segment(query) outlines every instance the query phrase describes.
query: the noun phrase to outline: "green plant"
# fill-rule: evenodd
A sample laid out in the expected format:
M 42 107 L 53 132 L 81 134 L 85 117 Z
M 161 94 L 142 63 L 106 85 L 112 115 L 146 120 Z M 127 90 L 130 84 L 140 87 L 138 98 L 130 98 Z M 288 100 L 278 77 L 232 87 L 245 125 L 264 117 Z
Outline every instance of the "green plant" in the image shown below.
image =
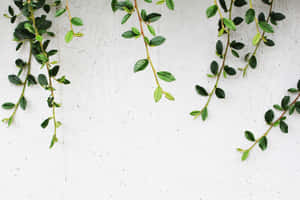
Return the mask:
M 286 123 L 287 115 L 291 115 L 295 113 L 295 111 L 300 114 L 300 101 L 298 101 L 300 97 L 300 81 L 299 79 L 297 86 L 297 88 L 292 88 L 288 89 L 288 92 L 294 94 L 295 96 L 294 100 L 292 102 L 290 96 L 284 96 L 281 101 L 281 105 L 277 104 L 274 105 L 273 108 L 281 113 L 277 119 L 275 119 L 275 113 L 273 109 L 268 110 L 265 114 L 264 117 L 267 124 L 269 126 L 265 133 L 260 137 L 256 139 L 254 135 L 251 131 L 246 130 L 245 135 L 246 139 L 253 143 L 248 149 L 242 149 L 238 148 L 237 150 L 242 153 L 242 159 L 243 161 L 247 159 L 249 155 L 251 150 L 258 144 L 259 148 L 263 151 L 267 149 L 268 145 L 268 140 L 267 138 L 271 130 L 275 127 L 279 127 L 281 131 L 285 134 L 289 133 L 288 132 L 288 124 Z
M 215 16 L 218 12 L 220 17 L 218 25 L 219 37 L 224 36 L 222 35 L 227 35 L 227 39 L 225 47 L 225 52 L 224 50 L 224 46 L 221 40 L 218 40 L 216 44 L 216 54 L 222 61 L 220 68 L 217 61 L 212 61 L 210 66 L 211 74 L 207 75 L 212 78 L 216 78 L 216 82 L 210 92 L 209 92 L 203 87 L 199 85 L 196 85 L 196 91 L 199 95 L 203 96 L 208 97 L 206 103 L 202 109 L 193 111 L 190 113 L 195 119 L 201 116 L 203 121 L 207 120 L 208 114 L 208 107 L 214 94 L 221 99 L 225 99 L 225 91 L 219 87 L 219 83 L 222 76 L 226 77 L 228 75 L 232 76 L 236 74 L 236 70 L 234 68 L 230 67 L 226 64 L 226 60 L 228 56 L 229 49 L 232 49 L 233 54 L 235 55 L 237 54 L 236 50 L 242 49 L 245 45 L 241 42 L 231 41 L 231 31 L 236 31 L 236 26 L 240 24 L 242 19 L 238 21 L 232 19 L 232 15 L 233 5 L 240 6 L 234 3 L 238 1 L 231 0 L 229 8 L 228 10 L 224 0 L 220 0 L 220 4 L 224 12 L 228 12 L 228 18 L 224 18 L 220 7 L 216 0 L 214 0 L 214 4 L 206 10 L 206 16 L 209 18 Z
M 246 54 L 245 59 L 247 63 L 244 68 L 239 68 L 239 70 L 243 72 L 243 76 L 245 77 L 248 69 L 249 67 L 253 69 L 257 68 L 257 60 L 256 55 L 261 43 L 263 42 L 266 46 L 273 47 L 275 44 L 273 40 L 270 39 L 265 35 L 269 33 L 274 33 L 274 29 L 273 28 L 270 24 L 269 22 L 274 25 L 277 25 L 278 22 L 284 20 L 286 16 L 279 12 L 274 12 L 273 10 L 273 6 L 274 0 L 262 0 L 263 3 L 269 6 L 269 12 L 268 10 L 267 20 L 265 17 L 264 13 L 260 13 L 257 18 L 255 14 L 256 12 L 253 6 L 252 0 L 249 0 L 249 4 L 250 6 L 246 13 L 245 18 L 246 24 L 250 24 L 254 21 L 255 21 L 256 27 L 256 33 L 252 40 L 252 43 L 255 47 L 252 53 L 250 53 Z
M 83 35 L 83 33 L 77 32 L 77 34 L 74 30 L 73 25 L 76 26 L 83 26 L 83 22 L 81 18 L 77 17 L 72 17 L 69 6 L 69 0 L 65 0 L 66 2 L 66 3 L 65 7 L 61 8 L 56 11 L 55 17 L 57 17 L 61 16 L 66 12 L 67 12 L 70 26 L 70 30 L 66 33 L 65 37 L 65 41 L 68 43 L 72 41 L 74 37 L 82 37 Z
M 24 111 L 27 106 L 27 98 L 25 97 L 25 93 L 28 86 L 33 86 L 38 83 L 44 89 L 50 93 L 46 103 L 52 112 L 51 116 L 45 119 L 41 124 L 41 128 L 46 128 L 51 120 L 53 123 L 54 131 L 50 145 L 51 149 L 57 141 L 57 128 L 61 127 L 61 122 L 56 119 L 56 108 L 62 106 L 55 100 L 55 93 L 54 82 L 67 85 L 71 83 L 65 76 L 57 77 L 60 67 L 55 60 L 51 61 L 51 58 L 57 54 L 59 50 L 53 49 L 49 50 L 50 40 L 56 34 L 50 31 L 49 30 L 53 23 L 48 17 L 49 14 L 52 7 L 56 8 L 61 4 L 61 0 L 55 0 L 54 3 L 48 3 L 44 0 L 34 1 L 36 0 L 13 0 L 20 13 L 16 15 L 12 6 L 7 7 L 9 14 L 5 14 L 6 17 L 10 18 L 11 23 L 15 24 L 17 17 L 19 21 L 14 31 L 14 39 L 17 43 L 16 52 L 23 46 L 27 44 L 29 47 L 28 52 L 29 56 L 26 62 L 22 58 L 18 58 L 15 62 L 18 69 L 18 73 L 9 75 L 8 78 L 11 84 L 22 87 L 22 91 L 20 96 L 16 103 L 8 102 L 4 103 L 1 107 L 7 110 L 13 110 L 11 115 L 7 118 L 3 119 L 3 122 L 7 123 L 9 127 L 14 119 L 17 111 L 20 106 Z M 37 76 L 37 78 L 31 73 L 31 69 L 33 66 L 33 57 L 36 61 L 46 72 L 46 74 L 42 73 Z M 36 11 L 44 10 L 44 14 L 35 17 Z
M 273 33 L 274 31 L 273 27 L 269 23 L 270 21 L 273 25 L 277 25 L 277 22 L 285 19 L 285 16 L 281 13 L 273 11 L 273 4 L 274 0 L 262 0 L 264 4 L 270 5 L 269 12 L 266 20 L 264 13 L 260 13 L 257 19 L 253 5 L 252 0 L 249 0 L 249 9 L 247 10 L 244 18 L 237 16 L 232 20 L 232 11 L 233 5 L 237 7 L 242 7 L 248 4 L 246 0 L 231 0 L 230 3 L 229 9 L 227 9 L 226 0 L 219 0 L 219 5 L 216 0 L 214 0 L 214 4 L 206 9 L 206 14 L 209 19 L 219 13 L 220 18 L 218 23 L 219 37 L 227 34 L 227 39 L 224 52 L 224 46 L 221 40 L 218 40 L 216 44 L 216 54 L 222 61 L 220 66 L 216 60 L 211 62 L 210 67 L 211 74 L 206 75 L 211 78 L 216 78 L 215 84 L 209 93 L 204 87 L 196 84 L 196 92 L 200 95 L 208 98 L 205 104 L 201 110 L 195 110 L 190 113 L 195 119 L 201 116 L 204 122 L 208 116 L 208 107 L 213 96 L 223 99 L 226 97 L 225 91 L 219 86 L 222 75 L 226 78 L 229 76 L 233 76 L 237 74 L 235 68 L 229 66 L 226 62 L 229 52 L 229 50 L 234 57 L 240 58 L 240 54 L 238 51 L 243 49 L 246 45 L 244 43 L 231 39 L 231 31 L 236 31 L 236 27 L 244 21 L 247 25 L 255 21 L 256 29 L 256 34 L 251 43 L 255 46 L 254 52 L 246 54 L 245 59 L 247 63 L 244 68 L 238 68 L 245 75 L 249 66 L 254 69 L 257 65 L 257 61 L 256 57 L 257 51 L 261 43 L 264 42 L 268 46 L 274 46 L 274 42 L 270 39 L 266 37 L 266 33 Z M 220 6 L 226 14 L 228 11 L 228 18 L 223 17 L 223 16 Z
M 150 65 L 155 79 L 156 84 L 156 88 L 154 92 L 154 98 L 155 102 L 159 102 L 163 96 L 167 99 L 172 101 L 176 99 L 169 93 L 162 89 L 159 79 L 168 82 L 172 82 L 176 80 L 173 74 L 167 71 L 163 71 L 157 72 L 152 60 L 150 56 L 150 47 L 156 47 L 161 45 L 165 42 L 166 38 L 162 36 L 157 36 L 155 29 L 152 24 L 160 19 L 162 15 L 159 13 L 149 13 L 149 15 L 145 9 L 142 9 L 140 13 L 138 5 L 137 0 L 134 0 L 133 3 L 129 0 L 123 1 L 112 0 L 111 5 L 113 12 L 115 12 L 118 10 L 124 11 L 126 13 L 122 20 L 121 24 L 125 24 L 131 16 L 135 13 L 137 16 L 139 24 L 139 28 L 133 27 L 129 30 L 123 33 L 121 37 L 128 39 L 137 38 L 141 37 L 144 42 L 146 53 L 146 58 L 138 60 L 134 66 L 134 72 L 139 72 L 145 70 L 149 64 Z M 174 10 L 174 4 L 173 0 L 161 0 L 156 2 L 156 4 L 161 4 L 165 3 L 169 9 Z M 146 26 L 149 32 L 154 38 L 150 39 L 146 36 L 144 29 L 144 25 Z M 148 3 L 152 3 L 152 0 L 143 0 Z

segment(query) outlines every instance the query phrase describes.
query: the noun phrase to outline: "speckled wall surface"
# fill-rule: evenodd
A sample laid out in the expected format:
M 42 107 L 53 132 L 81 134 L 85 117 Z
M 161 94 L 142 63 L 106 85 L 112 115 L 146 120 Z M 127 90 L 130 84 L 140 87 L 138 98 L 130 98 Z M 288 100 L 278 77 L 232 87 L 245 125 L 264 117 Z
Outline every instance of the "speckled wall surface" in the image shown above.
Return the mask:
M 201 0 L 176 0 L 176 12 L 171 12 L 164 8 L 157 7 L 164 15 L 162 20 L 156 24 L 159 33 L 167 37 L 167 42 L 162 46 L 151 51 L 155 65 L 160 69 L 172 71 L 176 76 L 177 82 L 164 86 L 177 97 L 173 104 L 165 101 L 155 105 L 153 99 L 154 84 L 152 74 L 149 70 L 137 74 L 133 74 L 133 65 L 137 59 L 144 57 L 144 46 L 140 40 L 132 41 L 121 39 L 120 34 L 138 22 L 133 17 L 127 25 L 120 26 L 121 15 L 112 13 L 109 0 L 71 0 L 72 14 L 82 17 L 86 25 L 81 30 L 86 36 L 67 45 L 64 42 L 64 35 L 68 26 L 63 16 L 52 29 L 58 32 L 58 36 L 52 45 L 58 47 L 63 74 L 67 74 L 72 81 L 72 85 L 65 87 L 57 86 L 57 97 L 64 105 L 57 113 L 58 119 L 64 123 L 57 133 L 60 141 L 52 151 L 48 149 L 52 129 L 42 130 L 39 125 L 50 113 L 45 101 L 48 93 L 38 87 L 31 88 L 27 91 L 28 111 L 18 111 L 15 124 L 9 129 L 1 124 L 0 157 L 0 199 L 11 200 L 168 200 L 218 200 L 222 199 L 241 200 L 299 200 L 300 170 L 300 154 L 299 115 L 290 119 L 289 135 L 283 135 L 277 128 L 270 134 L 268 150 L 262 154 L 257 147 L 247 162 L 242 163 L 235 148 L 248 146 L 243 136 L 243 129 L 251 129 L 259 136 L 266 128 L 263 117 L 265 111 L 280 100 L 286 93 L 287 88 L 294 87 L 300 77 L 299 42 L 300 3 L 296 0 L 275 0 L 275 9 L 286 14 L 287 19 L 276 28 L 273 38 L 277 44 L 276 48 L 263 47 L 259 50 L 258 67 L 255 71 L 251 70 L 245 80 L 238 76 L 221 82 L 222 87 L 228 92 L 226 100 L 212 99 L 209 119 L 205 124 L 200 120 L 192 120 L 188 113 L 204 104 L 204 100 L 194 92 L 194 84 L 213 85 L 212 80 L 206 77 L 211 60 L 215 58 L 216 24 L 215 19 L 207 20 L 205 16 L 205 9 L 213 2 Z M 20 89 L 11 85 L 7 80 L 7 75 L 15 72 L 14 61 L 17 57 L 15 50 L 15 43 L 11 41 L 13 28 L 5 18 L 0 18 L 1 29 L 0 34 L 1 42 L 0 77 L 1 91 L 0 102 L 11 101 L 18 97 Z M 238 32 L 233 34 L 234 38 L 249 43 L 255 32 L 254 24 L 250 32 L 243 24 Z M 7 1 L 0 1 L 1 13 L 6 11 Z M 231 59 L 232 66 L 241 67 L 243 62 Z M 0 110 L 1 118 L 6 117 L 8 112 Z M 32 73 L 37 74 L 40 70 L 36 64 Z M 17 55 L 25 57 L 27 52 L 23 50 Z M 254 47 L 249 46 L 242 52 L 246 53 Z

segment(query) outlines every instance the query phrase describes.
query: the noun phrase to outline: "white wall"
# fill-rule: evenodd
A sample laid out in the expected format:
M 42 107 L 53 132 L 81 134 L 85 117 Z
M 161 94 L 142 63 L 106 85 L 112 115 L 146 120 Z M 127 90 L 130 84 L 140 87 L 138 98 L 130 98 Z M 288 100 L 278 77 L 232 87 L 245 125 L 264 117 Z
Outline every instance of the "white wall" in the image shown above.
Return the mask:
M 195 83 L 212 87 L 213 81 L 206 77 L 211 59 L 216 59 L 214 52 L 216 37 L 216 19 L 206 20 L 205 10 L 213 1 L 176 0 L 176 12 L 170 12 L 165 8 L 157 7 L 165 16 L 156 26 L 159 33 L 167 37 L 167 42 L 161 47 L 151 50 L 154 62 L 158 69 L 171 71 L 177 76 L 177 82 L 172 84 L 164 84 L 165 88 L 176 96 L 176 103 L 164 102 L 155 105 L 153 98 L 154 83 L 151 70 L 133 75 L 133 65 L 137 59 L 144 57 L 144 46 L 140 40 L 132 41 L 121 39 L 120 34 L 138 23 L 133 17 L 128 25 L 120 26 L 121 15 L 112 13 L 108 0 L 71 0 L 72 13 L 83 18 L 85 25 L 81 30 L 85 33 L 85 37 L 66 45 L 63 36 L 68 26 L 66 18 L 62 17 L 53 29 L 59 33 L 54 46 L 58 46 L 63 73 L 72 79 L 72 86 L 58 86 L 57 97 L 64 105 L 56 114 L 63 124 L 58 133 L 59 142 L 53 150 L 48 149 L 52 129 L 42 130 L 39 126 L 42 120 L 50 115 L 45 99 L 49 93 L 38 87 L 31 88 L 25 93 L 29 103 L 26 113 L 20 110 L 16 117 L 16 121 L 10 129 L 1 124 L 0 157 L 0 199 L 13 200 L 107 200 L 111 199 L 116 200 L 167 200 L 212 200 L 227 199 L 240 200 L 277 199 L 288 200 L 299 199 L 300 171 L 299 152 L 300 154 L 299 115 L 289 119 L 290 135 L 283 135 L 277 128 L 272 131 L 269 138 L 270 145 L 267 151 L 263 153 L 256 147 L 248 161 L 243 163 L 235 148 L 249 146 L 243 136 L 243 130 L 252 129 L 259 136 L 266 128 L 263 117 L 265 111 L 287 94 L 286 89 L 294 86 L 299 78 L 299 38 L 300 5 L 297 0 L 275 0 L 275 9 L 286 14 L 287 20 L 280 24 L 273 37 L 277 45 L 276 48 L 263 47 L 259 52 L 257 69 L 251 71 L 244 80 L 239 76 L 221 82 L 221 86 L 227 91 L 227 100 L 218 100 L 214 98 L 209 108 L 209 119 L 205 124 L 200 120 L 192 120 L 188 113 L 202 106 L 205 100 L 197 95 L 194 90 Z M 15 54 L 15 43 L 11 41 L 13 28 L 6 19 L 1 18 L 1 42 L 0 77 L 1 91 L 0 102 L 16 101 L 21 89 L 8 84 L 7 75 L 15 72 L 14 61 L 17 56 L 26 57 L 26 54 Z M 251 32 L 244 24 L 238 33 L 233 34 L 234 38 L 249 43 L 255 31 L 253 23 Z M 1 13 L 6 11 L 7 1 L 0 1 Z M 241 67 L 243 62 L 231 59 L 232 66 Z M 1 119 L 10 113 L 0 110 Z M 36 74 L 40 71 L 37 64 L 32 71 Z M 253 46 L 248 46 L 246 50 L 252 50 Z

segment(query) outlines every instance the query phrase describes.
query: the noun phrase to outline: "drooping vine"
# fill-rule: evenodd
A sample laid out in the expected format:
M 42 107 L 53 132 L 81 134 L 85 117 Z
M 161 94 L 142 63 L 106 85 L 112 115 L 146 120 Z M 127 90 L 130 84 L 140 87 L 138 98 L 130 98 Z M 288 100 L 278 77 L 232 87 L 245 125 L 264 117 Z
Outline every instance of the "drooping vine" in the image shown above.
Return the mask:
M 216 0 L 214 0 L 214 4 L 205 11 L 208 18 L 214 17 L 218 12 L 220 16 L 219 25 L 219 37 L 227 33 L 227 40 L 225 50 L 223 53 L 223 43 L 219 40 L 217 41 L 216 50 L 217 55 L 222 59 L 222 63 L 220 67 L 217 61 L 212 61 L 210 67 L 211 74 L 207 74 L 209 78 L 216 78 L 214 86 L 209 93 L 204 87 L 196 84 L 196 92 L 200 95 L 208 98 L 205 104 L 201 110 L 196 110 L 189 113 L 195 118 L 202 117 L 204 122 L 208 116 L 208 107 L 214 94 L 221 99 L 225 99 L 225 91 L 219 87 L 219 83 L 222 76 L 223 75 L 225 79 L 227 75 L 232 76 L 237 74 L 236 70 L 228 65 L 226 61 L 230 49 L 232 55 L 237 58 L 241 57 L 238 51 L 244 48 L 245 44 L 237 41 L 230 38 L 230 31 L 236 30 L 236 26 L 240 25 L 244 20 L 247 25 L 255 21 L 256 33 L 255 37 L 252 39 L 252 43 L 255 47 L 254 52 L 246 54 L 245 59 L 247 63 L 245 67 L 241 68 L 238 68 L 243 74 L 245 76 L 249 66 L 254 69 L 257 65 L 256 55 L 261 43 L 264 42 L 268 46 L 274 46 L 274 41 L 266 37 L 266 33 L 274 33 L 274 30 L 270 22 L 275 25 L 286 17 L 281 13 L 273 11 L 273 4 L 274 0 L 262 0 L 263 3 L 269 6 L 268 18 L 267 19 L 262 11 L 256 18 L 256 12 L 253 6 L 252 0 L 249 0 L 249 9 L 247 10 L 244 18 L 238 16 L 232 19 L 232 6 L 243 7 L 248 4 L 246 0 L 231 0 L 229 9 L 227 9 L 226 0 L 219 0 L 219 5 Z M 228 18 L 224 18 L 220 8 L 221 6 L 225 12 L 229 12 Z
M 156 85 L 156 88 L 154 92 L 154 98 L 155 102 L 159 102 L 163 96 L 167 99 L 172 101 L 176 99 L 169 93 L 164 90 L 161 85 L 159 79 L 168 82 L 172 82 L 176 80 L 173 74 L 167 71 L 161 71 L 157 72 L 150 55 L 150 48 L 159 46 L 163 44 L 166 40 L 166 38 L 162 36 L 157 36 L 155 29 L 152 24 L 160 19 L 162 15 L 159 13 L 147 13 L 146 9 L 139 10 L 138 0 L 133 0 L 133 4 L 130 0 L 122 1 L 112 0 L 111 5 L 114 12 L 118 10 L 124 11 L 126 13 L 122 20 L 121 24 L 125 24 L 133 14 L 137 15 L 138 22 L 139 24 L 139 28 L 133 27 L 130 30 L 123 33 L 121 37 L 128 39 L 137 38 L 141 37 L 144 43 L 145 48 L 146 52 L 146 58 L 138 60 L 134 66 L 134 73 L 139 72 L 144 70 L 150 65 L 151 69 L 153 73 Z M 174 10 L 174 4 L 173 0 L 161 0 L 156 2 L 156 4 L 166 4 L 169 9 Z M 144 25 L 147 27 L 148 31 L 154 38 L 150 39 L 146 36 Z M 147 3 L 152 3 L 152 0 L 143 0 Z
M 270 132 L 274 127 L 279 127 L 281 131 L 285 134 L 289 133 L 288 132 L 288 124 L 286 123 L 287 115 L 292 115 L 296 112 L 300 114 L 300 100 L 299 102 L 300 94 L 300 80 L 299 80 L 296 88 L 291 88 L 287 91 L 295 96 L 293 100 L 291 102 L 291 96 L 284 96 L 281 101 L 281 104 L 276 104 L 272 107 L 276 110 L 280 112 L 279 118 L 275 119 L 275 113 L 273 109 L 268 110 L 264 116 L 266 124 L 267 122 L 268 128 L 266 131 L 263 135 L 256 139 L 254 134 L 250 131 L 248 130 L 244 131 L 245 137 L 248 141 L 252 142 L 252 144 L 249 148 L 245 149 L 238 148 L 237 150 L 242 153 L 242 158 L 241 158 L 243 161 L 247 159 L 252 149 L 253 149 L 257 144 L 262 151 L 263 151 L 267 149 L 268 145 L 268 139 L 267 139 Z
M 204 96 L 208 98 L 205 104 L 201 110 L 196 110 L 191 112 L 190 115 L 194 117 L 195 119 L 201 116 L 203 121 L 207 120 L 208 114 L 208 107 L 214 95 L 221 99 L 225 99 L 225 92 L 219 85 L 222 74 L 225 78 L 227 75 L 232 76 L 236 74 L 236 70 L 234 68 L 227 65 L 226 60 L 228 56 L 229 50 L 231 49 L 233 55 L 239 55 L 236 51 L 241 49 L 245 46 L 243 43 L 235 41 L 236 40 L 231 41 L 231 31 L 236 31 L 236 26 L 240 24 L 241 20 L 232 19 L 232 15 L 233 5 L 238 6 L 237 1 L 231 0 L 230 3 L 229 9 L 227 9 L 227 6 L 224 0 L 220 0 L 220 7 L 216 0 L 214 0 L 214 4 L 206 10 L 206 15 L 209 19 L 219 13 L 220 18 L 218 32 L 219 30 L 219 37 L 224 36 L 222 35 L 227 35 L 226 39 L 225 52 L 224 50 L 224 46 L 221 40 L 218 40 L 216 44 L 216 53 L 218 57 L 222 60 L 220 67 L 217 61 L 212 61 L 210 66 L 211 74 L 207 75 L 212 78 L 217 78 L 214 85 L 210 92 L 209 92 L 203 87 L 199 85 L 195 86 L 196 91 L 199 95 Z M 221 10 L 221 6 L 223 8 L 224 12 L 228 12 L 228 18 L 224 17 Z
M 14 0 L 14 4 L 19 10 L 20 14 L 15 14 L 15 9 L 11 6 L 8 7 L 8 14 L 4 15 L 9 18 L 11 23 L 13 24 L 18 21 L 18 23 L 13 33 L 14 39 L 17 43 L 16 51 L 28 44 L 29 48 L 28 52 L 29 56 L 26 62 L 21 58 L 16 59 L 15 63 L 18 69 L 18 73 L 9 75 L 8 78 L 11 84 L 22 87 L 21 94 L 16 103 L 8 102 L 2 104 L 2 108 L 8 110 L 12 110 L 12 114 L 7 118 L 3 119 L 3 122 L 7 123 L 9 127 L 13 122 L 18 109 L 21 107 L 24 111 L 27 107 L 27 95 L 25 94 L 27 87 L 39 84 L 44 89 L 50 93 L 46 101 L 48 106 L 51 110 L 51 115 L 41 122 L 41 128 L 46 128 L 52 120 L 54 129 L 50 145 L 51 149 L 58 140 L 57 135 L 57 130 L 62 124 L 57 118 L 55 109 L 61 106 L 56 100 L 55 93 L 55 83 L 67 85 L 71 82 L 64 76 L 58 77 L 60 67 L 57 60 L 53 60 L 52 57 L 58 53 L 57 49 L 48 50 L 50 45 L 50 39 L 54 37 L 55 33 L 49 31 L 53 24 L 53 23 L 49 18 L 49 13 L 54 6 L 55 10 L 61 4 L 61 0 L 56 0 L 51 3 L 46 2 L 46 0 Z M 36 62 L 40 65 L 41 70 L 45 70 L 46 73 L 40 73 L 37 77 L 30 72 L 33 66 L 33 56 Z M 44 10 L 43 14 L 39 16 L 35 16 L 38 10 Z
M 258 15 L 258 19 L 256 16 L 256 12 L 253 6 L 252 0 L 249 0 L 249 3 L 250 7 L 247 11 L 245 15 L 245 20 L 247 24 L 251 24 L 254 20 L 255 21 L 256 27 L 256 32 L 257 32 L 252 40 L 252 44 L 256 47 L 255 48 L 252 53 L 250 53 L 246 54 L 245 59 L 247 63 L 244 68 L 239 68 L 239 70 L 243 72 L 243 76 L 245 77 L 248 69 L 249 67 L 253 69 L 257 68 L 257 60 L 256 55 L 261 43 L 263 42 L 266 46 L 272 47 L 275 45 L 274 41 L 265 36 L 267 35 L 266 34 L 274 33 L 274 29 L 273 28 L 269 22 L 276 26 L 278 22 L 284 20 L 286 16 L 279 12 L 274 12 L 273 9 L 273 5 L 275 0 L 262 0 L 263 3 L 269 6 L 269 12 L 268 10 L 267 20 L 263 12 L 262 12 Z M 261 29 L 262 31 L 259 30 Z

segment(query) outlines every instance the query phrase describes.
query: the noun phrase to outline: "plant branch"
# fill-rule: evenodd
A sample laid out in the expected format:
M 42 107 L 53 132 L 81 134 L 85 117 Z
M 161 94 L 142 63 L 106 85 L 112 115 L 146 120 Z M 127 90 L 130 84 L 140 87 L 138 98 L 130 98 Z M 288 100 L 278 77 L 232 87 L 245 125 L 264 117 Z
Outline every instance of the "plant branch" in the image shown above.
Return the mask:
M 208 99 L 205 105 L 201 110 L 199 113 L 200 114 L 195 115 L 194 119 L 197 119 L 205 109 L 207 109 L 208 106 L 211 101 L 212 97 L 216 90 L 219 84 L 220 79 L 222 74 L 223 73 L 226 62 L 227 57 L 229 48 L 230 46 L 230 29 L 227 29 L 227 41 L 225 50 L 223 58 L 223 61 L 220 69 L 217 75 L 217 78 L 215 84 L 213 88 L 209 94 Z M 232 9 L 234 0 L 231 0 L 231 2 L 229 10 L 229 18 L 231 21 L 232 15 Z
M 246 150 L 244 151 L 251 151 L 258 143 L 263 137 L 267 136 L 272 129 L 275 125 L 277 123 L 283 119 L 288 111 L 288 109 L 286 110 L 284 110 L 280 116 L 279 118 L 272 123 L 264 134 L 253 143 L 253 145 L 252 145 Z M 300 97 L 300 91 L 299 93 L 292 103 L 290 103 L 289 107 L 295 105 L 293 104 L 297 104 L 296 103 Z
M 55 99 L 54 88 L 53 89 L 52 79 L 50 75 L 50 63 L 48 59 L 46 63 L 45 63 L 47 70 L 48 74 L 49 84 L 51 95 L 52 98 Z M 54 131 L 53 138 L 56 138 L 57 127 L 56 114 L 55 105 L 53 105 L 52 108 L 52 116 L 54 127 Z M 36 24 L 33 8 L 30 6 L 31 17 L 36 36 L 40 35 L 39 34 Z M 48 56 L 45 50 L 41 41 L 38 41 L 40 45 L 41 50 L 44 55 L 44 56 L 48 58 Z
M 32 45 L 32 41 L 30 41 L 30 48 L 28 60 L 26 65 L 27 67 L 27 72 L 25 81 L 23 83 L 23 88 L 20 96 L 17 103 L 16 104 L 14 108 L 13 112 L 10 117 L 11 121 L 13 119 L 20 105 L 21 101 L 24 96 L 26 89 L 28 80 L 28 76 L 29 76 L 31 72 L 31 68 L 32 54 L 32 49 L 33 49 Z
M 68 15 L 70 26 L 71 31 L 74 33 L 75 33 L 73 27 L 71 20 L 72 20 L 72 17 L 69 6 L 69 0 L 66 0 L 66 8 Z
M 158 87 L 160 87 L 160 85 L 157 74 L 156 70 L 153 64 L 152 60 L 150 56 L 149 47 L 148 43 L 145 40 L 145 35 L 143 27 L 143 21 L 140 13 L 139 10 L 137 2 L 137 0 L 134 0 L 135 7 L 138 17 L 140 27 L 140 31 L 144 41 L 146 52 L 147 58 L 149 62 L 155 78 L 155 81 Z
M 264 30 L 253 52 L 250 57 L 255 56 L 259 47 L 260 47 L 261 42 L 264 40 L 264 37 L 266 33 Z M 271 0 L 270 5 L 269 11 L 267 19 L 267 22 L 269 22 L 271 17 L 271 15 L 273 8 L 273 4 L 274 0 Z M 247 70 L 249 67 L 249 61 L 243 69 L 242 67 L 243 73 L 243 77 L 245 77 L 247 72 Z

